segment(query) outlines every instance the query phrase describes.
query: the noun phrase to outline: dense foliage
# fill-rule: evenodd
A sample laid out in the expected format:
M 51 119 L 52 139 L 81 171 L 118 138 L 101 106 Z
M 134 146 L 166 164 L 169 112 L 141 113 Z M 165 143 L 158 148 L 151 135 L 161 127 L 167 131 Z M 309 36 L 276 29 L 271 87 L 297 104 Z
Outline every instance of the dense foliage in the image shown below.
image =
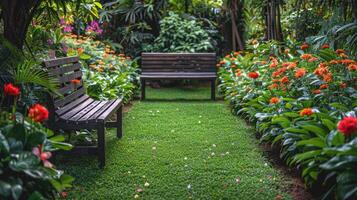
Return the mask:
M 147 50 L 157 52 L 211 52 L 213 49 L 213 41 L 208 32 L 203 29 L 195 20 L 189 20 L 185 19 L 171 12 L 169 16 L 161 20 L 160 24 L 161 26 L 160 35 L 156 38 L 152 46 L 147 47 Z
M 26 117 L 16 111 L 17 100 L 21 92 L 20 88 L 10 83 L 3 86 L 2 94 L 0 98 L 5 101 L 11 100 L 15 104 L 9 109 L 0 110 L 1 113 L 0 124 L 0 199 L 54 199 L 62 191 L 70 186 L 74 178 L 66 174 L 62 171 L 56 169 L 50 161 L 53 152 L 60 149 L 67 150 L 71 149 L 71 145 L 63 143 L 64 139 L 63 135 L 55 135 L 40 123 L 48 119 L 49 114 L 46 108 L 39 104 L 35 104 L 28 109 Z
M 344 50 L 340 49 L 335 51 L 326 44 L 322 46 L 317 51 L 313 51 L 307 43 L 298 48 L 293 47 L 282 50 L 275 43 L 256 43 L 247 52 L 235 52 L 226 56 L 217 66 L 220 67 L 220 77 L 221 83 L 220 88 L 226 99 L 230 101 L 234 113 L 242 116 L 251 122 L 256 123 L 257 130 L 260 134 L 262 142 L 267 142 L 279 147 L 281 156 L 289 166 L 297 166 L 308 187 L 317 187 L 324 192 L 323 200 L 333 197 L 337 199 L 353 199 L 357 197 L 357 193 L 355 189 L 357 185 L 356 160 L 357 139 L 356 135 L 357 129 L 356 107 L 357 103 L 356 78 L 357 62 L 349 58 Z

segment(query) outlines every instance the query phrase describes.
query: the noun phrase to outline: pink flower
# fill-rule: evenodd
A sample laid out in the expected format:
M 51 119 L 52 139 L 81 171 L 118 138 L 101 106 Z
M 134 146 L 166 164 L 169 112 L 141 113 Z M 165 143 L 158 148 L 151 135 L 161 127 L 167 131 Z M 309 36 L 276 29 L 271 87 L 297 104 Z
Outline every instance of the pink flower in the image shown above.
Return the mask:
M 43 152 L 42 149 L 42 145 L 38 145 L 38 147 L 34 147 L 32 151 L 32 153 L 39 157 L 41 161 L 42 161 L 44 166 L 48 168 L 52 168 L 53 166 L 54 165 L 47 160 L 52 156 L 51 152 Z

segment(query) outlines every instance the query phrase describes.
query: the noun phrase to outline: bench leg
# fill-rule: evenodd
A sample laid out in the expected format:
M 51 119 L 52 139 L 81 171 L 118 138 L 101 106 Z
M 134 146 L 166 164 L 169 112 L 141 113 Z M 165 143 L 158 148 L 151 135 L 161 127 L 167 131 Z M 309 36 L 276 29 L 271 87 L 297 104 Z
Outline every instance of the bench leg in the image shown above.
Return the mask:
M 142 79 L 141 82 L 141 100 L 144 100 L 145 98 L 145 91 L 146 81 Z
M 117 128 L 116 126 L 117 130 L 117 138 L 122 138 L 122 123 L 123 125 L 122 120 L 122 112 L 123 104 L 117 111 L 117 122 L 116 124 Z
M 213 100 L 214 102 L 215 98 L 216 86 L 216 80 L 214 79 L 212 80 L 211 81 L 211 100 Z
M 105 165 L 105 127 L 103 123 L 97 130 L 98 140 L 98 154 L 99 168 L 103 169 Z

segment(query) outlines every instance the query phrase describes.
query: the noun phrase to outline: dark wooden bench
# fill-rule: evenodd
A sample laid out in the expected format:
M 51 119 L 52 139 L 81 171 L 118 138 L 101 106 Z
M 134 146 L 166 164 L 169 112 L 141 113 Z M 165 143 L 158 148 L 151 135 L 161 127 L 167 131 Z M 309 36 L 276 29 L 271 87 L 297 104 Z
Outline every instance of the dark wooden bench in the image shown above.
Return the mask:
M 141 99 L 144 100 L 145 98 L 145 85 L 147 80 L 180 80 L 184 79 L 201 80 L 206 80 L 211 82 L 211 99 L 215 101 L 216 80 L 217 76 L 216 67 L 217 58 L 215 53 L 141 53 L 141 73 L 140 77 L 141 83 Z
M 97 154 L 100 168 L 105 167 L 105 127 L 113 127 L 117 128 L 117 137 L 122 138 L 122 99 L 119 99 L 107 101 L 98 101 L 94 100 L 85 94 L 85 88 L 83 84 L 81 66 L 78 57 L 68 57 L 66 58 L 53 59 L 44 61 L 43 65 L 48 70 L 49 74 L 57 78 L 59 82 L 59 92 L 63 97 L 49 96 L 48 108 L 50 113 L 48 124 L 49 128 L 55 130 L 74 131 L 86 129 L 87 130 L 97 130 L 98 140 L 98 146 L 75 147 L 74 152 L 77 152 L 89 154 Z M 117 116 L 116 122 L 110 122 L 109 119 L 115 112 Z

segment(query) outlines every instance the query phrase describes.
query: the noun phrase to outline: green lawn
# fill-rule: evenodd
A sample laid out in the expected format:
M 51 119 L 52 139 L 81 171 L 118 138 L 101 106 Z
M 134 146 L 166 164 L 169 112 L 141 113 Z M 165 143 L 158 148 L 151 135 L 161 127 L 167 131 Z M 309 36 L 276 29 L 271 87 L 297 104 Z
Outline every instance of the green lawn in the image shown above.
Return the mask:
M 256 200 L 265 199 L 274 200 L 278 194 L 287 199 L 292 199 L 283 189 L 287 184 L 276 170 L 271 167 L 258 148 L 253 129 L 249 127 L 240 119 L 232 115 L 224 102 L 198 101 L 197 98 L 210 99 L 209 88 L 202 89 L 147 89 L 147 95 L 148 101 L 136 102 L 129 112 L 125 114 L 123 139 L 117 140 L 113 131 L 109 131 L 107 139 L 107 164 L 104 170 L 97 169 L 97 161 L 95 157 L 68 158 L 66 162 L 60 165 L 70 174 L 76 178 L 73 189 L 68 191 L 69 195 L 67 199 L 169 199 L 225 199 Z M 159 98 L 170 99 L 183 97 L 196 99 L 192 101 L 187 100 L 171 101 L 158 100 Z

